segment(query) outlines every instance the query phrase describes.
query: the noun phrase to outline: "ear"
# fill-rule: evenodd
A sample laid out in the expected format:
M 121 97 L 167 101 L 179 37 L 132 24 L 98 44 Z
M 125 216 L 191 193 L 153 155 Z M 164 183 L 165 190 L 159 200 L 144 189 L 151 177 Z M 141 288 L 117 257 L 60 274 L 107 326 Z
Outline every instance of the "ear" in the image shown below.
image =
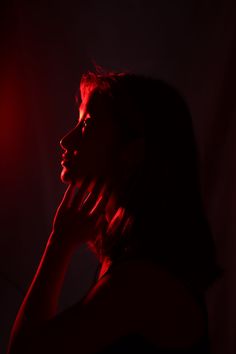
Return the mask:
M 144 161 L 145 149 L 145 145 L 144 138 L 137 138 L 124 145 L 121 152 L 120 157 L 123 164 L 124 162 L 124 167 L 127 166 L 127 168 L 133 168 L 138 166 Z

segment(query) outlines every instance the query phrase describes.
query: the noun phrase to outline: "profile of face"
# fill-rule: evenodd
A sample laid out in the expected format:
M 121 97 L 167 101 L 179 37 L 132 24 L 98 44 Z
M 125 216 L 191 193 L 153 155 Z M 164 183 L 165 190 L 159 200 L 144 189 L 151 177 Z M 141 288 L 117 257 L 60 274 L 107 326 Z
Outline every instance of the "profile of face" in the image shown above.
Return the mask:
M 87 101 L 83 100 L 80 106 L 80 112 L 78 121 L 75 127 L 71 130 L 61 139 L 60 144 L 64 152 L 62 156 L 63 160 L 61 164 L 63 168 L 61 174 L 61 180 L 65 183 L 80 183 L 84 178 L 88 178 L 91 180 L 98 178 L 105 178 L 111 172 L 118 149 L 119 151 L 116 130 L 111 111 L 105 97 L 94 92 Z

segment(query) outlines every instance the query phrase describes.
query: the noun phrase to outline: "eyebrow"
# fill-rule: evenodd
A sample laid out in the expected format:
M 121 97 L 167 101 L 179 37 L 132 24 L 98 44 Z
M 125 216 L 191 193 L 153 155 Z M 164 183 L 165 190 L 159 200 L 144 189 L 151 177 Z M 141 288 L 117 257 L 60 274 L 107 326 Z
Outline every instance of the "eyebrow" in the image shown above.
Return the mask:
M 78 108 L 79 113 L 79 117 L 78 121 L 80 122 L 84 118 L 86 118 L 88 114 L 89 116 L 91 113 L 91 108 L 93 104 L 93 102 L 91 98 L 91 96 L 90 96 L 86 99 L 82 100 Z
M 84 102 L 82 102 L 79 107 L 78 112 L 79 116 L 78 118 L 78 122 L 81 122 L 83 119 L 86 113 L 85 107 L 86 108 L 84 104 L 82 103 Z
M 86 110 L 82 111 L 84 110 L 81 111 L 80 107 L 79 110 L 79 114 L 78 121 L 79 123 L 84 120 L 89 116 L 90 116 L 90 113 Z

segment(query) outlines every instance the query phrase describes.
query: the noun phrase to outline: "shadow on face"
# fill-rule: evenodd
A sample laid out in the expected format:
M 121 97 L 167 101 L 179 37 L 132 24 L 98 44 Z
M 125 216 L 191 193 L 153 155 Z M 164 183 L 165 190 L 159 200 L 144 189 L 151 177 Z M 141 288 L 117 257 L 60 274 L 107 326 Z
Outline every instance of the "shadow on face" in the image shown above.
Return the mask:
M 120 159 L 117 158 L 121 147 L 111 110 L 108 103 L 104 97 L 98 94 L 93 94 L 86 103 L 82 101 L 80 108 L 80 116 L 75 127 L 71 130 L 61 139 L 60 144 L 64 152 L 62 156 L 63 157 L 62 166 L 61 179 L 64 183 L 77 182 L 85 178 L 106 178 L 113 175 L 113 169 L 117 170 Z

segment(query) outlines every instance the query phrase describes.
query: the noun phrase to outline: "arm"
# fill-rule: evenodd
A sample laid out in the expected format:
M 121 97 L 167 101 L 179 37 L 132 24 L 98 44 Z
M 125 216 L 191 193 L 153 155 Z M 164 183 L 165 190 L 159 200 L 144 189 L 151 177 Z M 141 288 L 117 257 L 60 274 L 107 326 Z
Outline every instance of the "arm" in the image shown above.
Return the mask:
M 62 249 L 58 244 L 51 242 L 54 233 L 52 233 L 46 247 L 33 280 L 29 288 L 20 308 L 15 321 L 11 335 L 11 341 L 18 331 L 22 331 L 29 326 L 36 325 L 51 318 L 56 315 L 58 300 L 63 284 L 65 275 L 73 253 L 69 250 Z
M 91 205 L 96 201 L 96 196 L 89 201 L 87 206 L 83 211 L 78 212 L 78 204 L 81 200 L 85 192 L 82 188 L 76 196 L 74 196 L 75 190 L 75 186 L 70 185 L 66 192 L 54 218 L 53 229 L 48 241 L 44 252 L 36 273 L 24 299 L 16 318 L 11 334 L 8 353 L 12 354 L 12 348 L 16 347 L 17 354 L 17 339 L 26 336 L 34 328 L 39 328 L 56 315 L 59 296 L 63 285 L 65 275 L 74 251 L 84 242 L 89 239 L 91 234 L 95 231 L 95 227 L 98 216 L 95 214 L 88 219 L 88 209 L 91 209 Z M 73 198 L 74 204 L 71 203 Z
M 95 353 L 104 348 L 117 341 L 122 337 L 130 333 L 137 333 L 140 319 L 140 314 L 138 310 L 143 299 L 140 295 L 140 286 L 137 287 L 137 282 L 133 280 L 133 276 L 131 272 L 126 269 L 114 273 L 112 278 L 110 273 L 101 278 L 89 292 L 84 299 L 57 315 L 34 326 L 28 327 L 24 333 L 21 332 L 20 338 L 11 343 L 10 354 L 50 354 L 54 353 L 61 354 L 75 353 L 86 354 L 90 354 Z

